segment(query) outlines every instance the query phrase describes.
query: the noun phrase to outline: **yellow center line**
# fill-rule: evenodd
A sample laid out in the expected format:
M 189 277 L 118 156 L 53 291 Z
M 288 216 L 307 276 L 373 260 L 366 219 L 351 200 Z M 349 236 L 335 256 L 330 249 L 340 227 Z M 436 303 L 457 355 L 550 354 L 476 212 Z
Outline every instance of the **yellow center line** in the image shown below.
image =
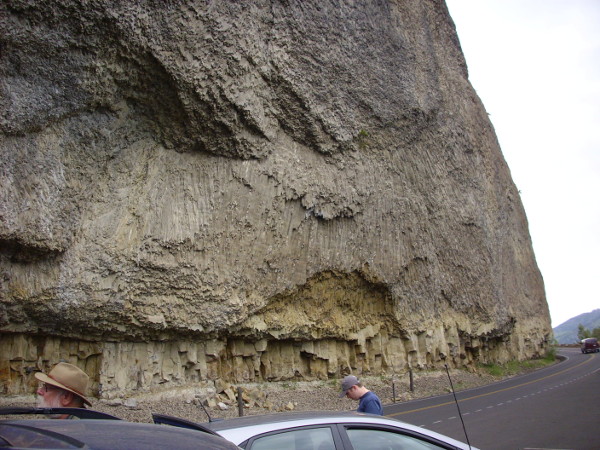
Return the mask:
M 563 370 L 547 376 L 523 383 L 510 387 L 501 389 L 491 392 L 477 395 L 459 400 L 459 402 L 465 402 L 465 401 L 479 398 L 510 390 L 527 385 L 538 382 L 542 380 L 550 378 L 569 371 L 581 366 L 589 363 L 597 355 L 592 355 L 589 359 L 569 368 Z M 424 407 L 402 412 L 389 414 L 385 416 L 391 417 L 431 409 L 448 405 L 454 404 L 454 400 L 425 407 Z

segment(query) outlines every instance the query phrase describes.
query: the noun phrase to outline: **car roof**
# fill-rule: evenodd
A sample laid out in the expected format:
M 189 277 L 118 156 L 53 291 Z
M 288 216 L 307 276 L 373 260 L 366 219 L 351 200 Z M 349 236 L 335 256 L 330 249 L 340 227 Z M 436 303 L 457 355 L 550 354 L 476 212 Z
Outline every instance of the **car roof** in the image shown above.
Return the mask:
M 217 421 L 209 422 L 206 426 L 235 443 L 239 444 L 252 437 L 263 433 L 291 428 L 306 426 L 338 424 L 336 423 L 388 426 L 399 428 L 404 430 L 433 438 L 460 448 L 468 448 L 465 444 L 451 438 L 432 431 L 391 418 L 384 416 L 353 412 L 310 411 L 306 412 L 297 412 L 247 416 Z
M 8 442 L 8 447 L 27 448 L 35 441 L 38 449 L 41 444 L 45 448 L 79 448 L 83 447 L 93 449 L 162 449 L 171 447 L 181 449 L 237 449 L 237 446 L 223 438 L 199 431 L 168 426 L 145 423 L 135 423 L 117 420 L 86 419 L 82 420 L 32 419 L 18 420 L 0 420 L 0 446 Z
M 34 407 L 29 406 L 25 407 L 0 407 L 0 416 L 17 415 L 44 415 L 48 416 L 56 414 L 62 415 L 63 414 L 82 419 L 94 419 L 117 420 L 123 420 L 118 417 L 102 412 L 91 409 L 84 408 L 64 407 Z
M 383 417 L 368 414 L 358 413 L 354 411 L 341 412 L 327 411 L 302 411 L 300 412 L 293 412 L 257 415 L 253 415 L 209 422 L 206 426 L 216 431 L 232 428 L 238 428 L 259 425 L 265 423 L 280 423 L 285 427 L 289 426 L 288 422 L 309 420 L 312 421 L 318 421 L 321 423 L 339 421 L 354 417 L 368 418 L 369 417 L 379 418 Z

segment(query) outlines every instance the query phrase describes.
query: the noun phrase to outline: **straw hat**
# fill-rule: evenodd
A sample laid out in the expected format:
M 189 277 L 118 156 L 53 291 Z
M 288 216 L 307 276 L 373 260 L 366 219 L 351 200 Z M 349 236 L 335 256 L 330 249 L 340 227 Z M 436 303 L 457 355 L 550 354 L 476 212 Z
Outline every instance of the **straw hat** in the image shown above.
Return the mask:
M 72 364 L 61 362 L 54 366 L 52 370 L 47 375 L 41 372 L 34 373 L 35 378 L 43 382 L 60 388 L 73 393 L 82 398 L 82 399 L 87 405 L 91 406 L 91 402 L 87 400 L 84 393 L 86 392 L 89 380 L 89 376 L 83 371 Z

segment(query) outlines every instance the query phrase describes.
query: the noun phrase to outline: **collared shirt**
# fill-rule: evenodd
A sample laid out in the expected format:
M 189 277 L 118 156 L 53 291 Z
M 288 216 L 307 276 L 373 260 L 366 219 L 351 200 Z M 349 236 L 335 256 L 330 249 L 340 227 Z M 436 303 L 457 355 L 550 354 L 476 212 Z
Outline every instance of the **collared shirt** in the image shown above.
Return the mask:
M 369 391 L 362 396 L 359 400 L 359 405 L 357 411 L 358 412 L 368 413 L 372 414 L 383 415 L 383 411 L 381 402 L 377 395 L 371 391 Z

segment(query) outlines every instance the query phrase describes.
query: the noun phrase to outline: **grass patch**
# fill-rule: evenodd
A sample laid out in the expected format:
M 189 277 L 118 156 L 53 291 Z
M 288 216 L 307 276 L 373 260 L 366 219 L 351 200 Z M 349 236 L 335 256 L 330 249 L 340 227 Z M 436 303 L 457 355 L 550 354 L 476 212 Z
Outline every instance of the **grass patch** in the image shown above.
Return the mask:
M 511 361 L 504 364 L 483 364 L 477 365 L 480 369 L 495 377 L 508 377 L 545 367 L 555 363 L 556 357 L 556 349 L 554 348 L 549 349 L 544 358 L 521 361 Z
M 340 385 L 341 387 L 341 381 L 337 379 L 328 379 L 326 380 L 319 380 L 318 385 L 321 387 L 326 388 L 330 388 L 337 389 Z

